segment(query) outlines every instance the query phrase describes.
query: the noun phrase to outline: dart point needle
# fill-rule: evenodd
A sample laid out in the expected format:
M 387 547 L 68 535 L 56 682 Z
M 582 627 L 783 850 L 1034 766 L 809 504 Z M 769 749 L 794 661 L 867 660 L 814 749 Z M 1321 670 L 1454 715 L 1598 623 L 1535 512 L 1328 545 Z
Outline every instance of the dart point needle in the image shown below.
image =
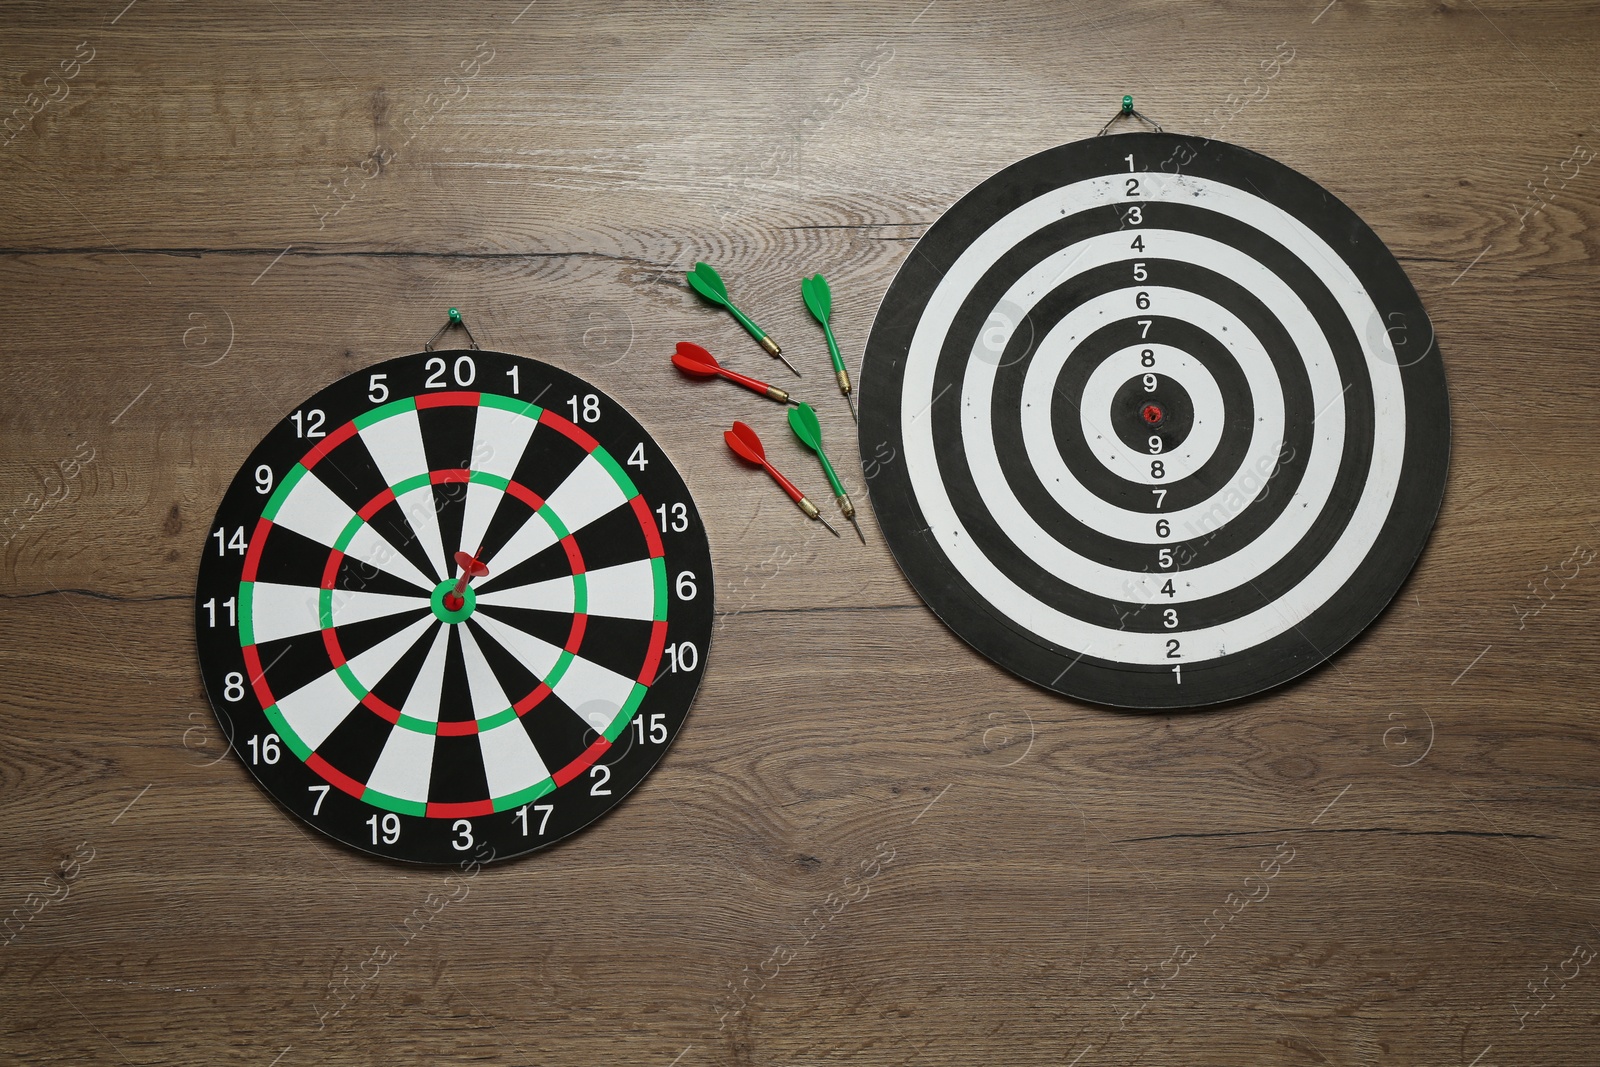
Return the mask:
M 841 536 L 838 531 L 834 528 L 818 513 L 814 517 L 837 538 Z
M 845 393 L 845 398 L 849 409 L 855 422 L 859 423 L 859 417 L 854 399 L 849 393 Z
M 853 513 L 849 518 L 849 520 L 854 527 L 862 543 L 866 544 L 864 534 L 861 529 L 859 523 Z
M 762 347 L 782 362 L 797 376 L 803 376 L 793 364 L 786 357 L 782 355 L 779 346 L 768 337 L 763 337 L 761 340 Z

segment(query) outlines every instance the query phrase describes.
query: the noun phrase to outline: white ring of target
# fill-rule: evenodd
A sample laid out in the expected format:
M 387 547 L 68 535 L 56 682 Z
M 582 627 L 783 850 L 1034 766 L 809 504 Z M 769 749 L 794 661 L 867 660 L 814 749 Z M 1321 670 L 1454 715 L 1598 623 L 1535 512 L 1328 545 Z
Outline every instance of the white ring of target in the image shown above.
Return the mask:
M 1375 405 L 1372 455 L 1362 493 L 1337 542 L 1298 584 L 1273 602 L 1234 620 L 1201 629 L 1140 633 L 1097 625 L 1062 613 L 1018 586 L 985 556 L 962 525 L 939 474 L 930 419 L 903 416 L 902 430 L 910 485 L 936 541 L 958 572 L 994 608 L 1023 628 L 1064 647 L 1107 660 L 1150 665 L 1171 665 L 1169 640 L 1175 633 L 1184 641 L 1178 662 L 1205 661 L 1255 646 L 1289 630 L 1336 594 L 1368 555 L 1393 504 L 1405 453 L 1405 400 L 1396 357 L 1387 334 L 1370 335 L 1377 309 L 1353 272 L 1311 229 L 1272 203 L 1221 182 L 1181 174 L 1150 186 L 1134 201 L 1171 201 L 1233 217 L 1264 233 L 1294 253 L 1331 292 L 1361 345 Z M 925 413 L 932 404 L 934 375 L 942 345 L 963 298 L 999 259 L 1031 234 L 1068 215 L 1104 206 L 1129 204 L 1120 175 L 1105 175 L 1054 189 L 1006 214 L 961 252 L 929 297 L 909 348 L 901 395 L 901 412 Z M 1343 388 L 1314 318 L 1281 321 L 1302 351 L 1317 410 L 1309 468 L 1283 516 L 1247 551 L 1184 573 L 1187 600 L 1224 591 L 1243 583 L 1232 583 L 1208 593 L 1197 590 L 1196 578 L 1236 560 L 1286 554 L 1299 539 L 1278 544 L 1268 539 L 1291 512 L 1313 513 L 1307 483 L 1320 454 L 1331 454 L 1336 475 L 1343 434 Z M 1154 599 L 1153 574 L 1105 569 L 1045 536 L 1056 552 L 1040 554 L 1036 540 L 1009 527 L 996 515 L 1002 527 L 1034 561 L 1089 591 L 1115 600 Z M 1286 292 L 1289 287 L 1259 263 L 1228 246 L 1188 233 L 1143 228 L 1146 258 L 1184 258 L 1173 254 L 1185 242 L 1203 242 L 1247 266 L 1245 273 L 1228 270 L 1213 256 L 1189 260 L 1215 267 L 1266 299 L 1258 280 Z M 964 443 L 980 491 L 995 484 L 973 461 L 975 453 L 993 449 L 992 435 L 973 436 L 969 422 L 980 413 L 986 422 L 995 368 L 978 344 L 965 369 L 961 403 Z M 1045 274 L 1040 264 L 1006 295 L 1017 304 L 1029 307 L 1062 276 Z M 1052 566 L 1043 555 L 1077 557 L 1079 566 Z M 1090 250 L 1082 248 L 1063 265 L 1068 273 Z M 1128 237 L 1126 229 L 1081 243 Z M 1124 588 L 1106 591 L 1106 578 L 1120 579 Z M 1111 262 L 1133 262 L 1125 246 Z M 1045 261 L 1059 271 L 1059 254 Z

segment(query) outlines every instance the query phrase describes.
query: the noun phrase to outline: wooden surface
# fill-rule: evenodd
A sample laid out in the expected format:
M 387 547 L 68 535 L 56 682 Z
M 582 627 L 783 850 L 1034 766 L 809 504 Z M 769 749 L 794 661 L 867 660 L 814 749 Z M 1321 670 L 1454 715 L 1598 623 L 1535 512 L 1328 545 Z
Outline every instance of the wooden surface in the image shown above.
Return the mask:
M 0 953 L 0 1062 L 167 1064 L 1444 1064 L 1591 1063 L 1600 1005 L 1595 699 L 1598 566 L 1583 569 L 1539 611 L 1528 588 L 1595 547 L 1600 160 L 1572 170 L 1597 139 L 1596 4 L 1548 1 L 927 4 L 312 4 L 308 2 L 5 4 L 4 109 L 21 108 L 0 158 L 0 518 L 8 514 L 0 579 L 0 912 L 15 915 Z M 840 339 L 854 364 L 882 294 L 913 241 L 959 194 L 1016 158 L 1096 132 L 1124 91 L 1169 128 L 1241 142 L 1310 175 L 1351 205 L 1399 255 L 1435 321 L 1452 389 L 1454 458 L 1443 514 L 1422 562 L 1385 617 L 1323 671 L 1266 697 L 1202 715 L 1126 715 L 1056 699 L 975 655 L 920 604 L 865 515 L 869 545 L 820 539 L 716 441 L 721 422 L 762 402 L 684 386 L 665 361 L 673 341 L 691 337 L 763 374 L 774 366 L 680 283 L 695 258 L 713 260 L 826 394 L 820 339 L 793 291 L 796 277 L 827 271 Z M 588 377 L 639 415 L 682 467 L 710 527 L 721 618 L 695 712 L 660 769 L 614 815 L 555 851 L 471 876 L 467 896 L 435 911 L 446 873 L 390 866 L 327 843 L 280 813 L 224 750 L 196 676 L 191 591 L 214 506 L 250 447 L 300 399 L 356 367 L 416 349 L 456 304 L 485 345 L 544 358 Z M 851 432 L 837 402 L 821 404 L 829 435 Z M 1283 44 L 1294 56 L 1270 81 L 1261 67 Z

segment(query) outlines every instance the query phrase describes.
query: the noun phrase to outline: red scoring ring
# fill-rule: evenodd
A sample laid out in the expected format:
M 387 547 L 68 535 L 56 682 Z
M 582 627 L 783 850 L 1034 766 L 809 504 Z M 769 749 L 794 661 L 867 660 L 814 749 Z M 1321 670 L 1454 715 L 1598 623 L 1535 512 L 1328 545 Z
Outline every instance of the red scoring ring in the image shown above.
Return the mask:
M 1165 413 L 1159 404 L 1151 402 L 1141 406 L 1141 416 L 1148 425 L 1155 426 L 1164 421 Z
M 516 498 L 536 513 L 544 503 L 543 498 L 518 482 L 509 480 L 504 492 Z M 536 706 L 552 691 L 542 680 L 533 690 L 512 705 L 519 717 Z M 572 576 L 583 573 L 586 569 L 574 537 L 570 533 L 559 541 L 565 551 Z M 399 711 L 370 692 L 362 700 L 363 705 L 390 723 L 398 722 Z M 574 613 L 564 650 L 576 653 L 581 643 L 587 620 L 587 614 Z M 331 663 L 336 667 L 346 662 L 334 626 L 321 631 Z M 468 735 L 477 732 L 476 720 L 438 723 L 438 736 Z M 359 511 L 365 520 L 369 520 L 396 498 L 391 489 L 386 488 Z M 330 548 L 329 561 L 325 568 L 321 587 L 332 591 L 344 553 Z M 430 471 L 430 480 L 434 485 L 469 481 L 470 471 L 466 469 Z

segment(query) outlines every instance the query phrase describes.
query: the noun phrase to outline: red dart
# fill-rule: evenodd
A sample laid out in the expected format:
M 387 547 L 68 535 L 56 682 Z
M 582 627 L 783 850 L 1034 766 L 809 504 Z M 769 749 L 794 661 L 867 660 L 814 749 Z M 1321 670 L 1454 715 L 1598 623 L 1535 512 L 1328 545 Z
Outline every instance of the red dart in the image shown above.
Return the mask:
M 763 468 L 791 498 L 807 517 L 820 522 L 836 536 L 840 536 L 836 530 L 822 518 L 818 510 L 793 483 L 777 470 L 766 458 L 761 440 L 754 430 L 742 421 L 735 421 L 731 430 L 725 431 L 724 438 L 731 450 L 747 461 Z
M 453 590 L 443 598 L 444 607 L 450 612 L 459 612 L 465 604 L 464 592 L 471 579 L 488 575 L 489 571 L 486 565 L 477 559 L 475 555 L 469 554 L 463 551 L 457 551 L 454 555 L 455 562 L 463 570 Z M 481 545 L 478 551 L 482 552 Z
M 671 361 L 682 371 L 695 377 L 708 377 L 719 376 L 780 403 L 792 403 L 789 394 L 785 391 L 754 378 L 723 368 L 712 354 L 701 346 L 688 342 L 679 342 Z

